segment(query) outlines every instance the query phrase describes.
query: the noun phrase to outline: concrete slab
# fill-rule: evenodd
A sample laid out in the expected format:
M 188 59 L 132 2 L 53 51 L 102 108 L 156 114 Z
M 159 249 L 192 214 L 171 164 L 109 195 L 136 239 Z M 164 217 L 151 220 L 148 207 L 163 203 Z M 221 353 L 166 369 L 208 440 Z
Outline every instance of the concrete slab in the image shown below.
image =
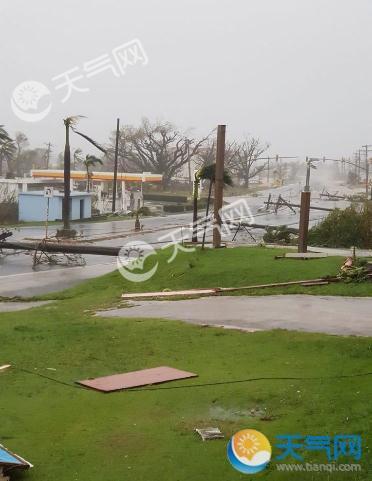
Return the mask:
M 246 331 L 280 329 L 343 335 L 372 336 L 372 297 L 364 298 L 325 296 L 297 295 L 280 295 L 278 296 L 230 296 L 212 297 L 174 301 L 147 301 L 129 302 L 130 309 L 124 308 L 98 312 L 97 315 L 105 317 L 142 318 L 160 318 L 185 321 L 195 324 L 246 330 Z

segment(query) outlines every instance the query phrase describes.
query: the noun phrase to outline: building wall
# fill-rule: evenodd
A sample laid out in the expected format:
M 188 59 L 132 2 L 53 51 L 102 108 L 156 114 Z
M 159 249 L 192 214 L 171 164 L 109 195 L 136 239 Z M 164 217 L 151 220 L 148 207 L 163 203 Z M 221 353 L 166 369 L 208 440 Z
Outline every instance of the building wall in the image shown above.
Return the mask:
M 43 193 L 38 194 L 30 193 L 19 193 L 19 202 L 18 209 L 20 221 L 44 221 L 46 218 L 47 199 L 45 198 Z M 71 220 L 76 220 L 80 219 L 80 200 L 84 200 L 84 210 L 82 218 L 91 218 L 91 196 L 86 194 L 74 195 L 71 198 Z M 55 196 L 50 198 L 49 207 L 49 219 L 50 221 L 62 219 L 62 206 L 63 196 Z

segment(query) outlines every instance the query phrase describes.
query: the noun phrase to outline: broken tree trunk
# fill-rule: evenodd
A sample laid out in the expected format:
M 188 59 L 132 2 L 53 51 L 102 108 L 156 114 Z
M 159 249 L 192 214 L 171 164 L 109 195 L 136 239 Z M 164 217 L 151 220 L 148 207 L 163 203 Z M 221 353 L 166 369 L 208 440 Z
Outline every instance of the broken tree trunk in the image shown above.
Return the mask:
M 112 247 L 88 245 L 60 243 L 38 242 L 34 243 L 18 242 L 8 242 L 0 242 L 0 249 L 25 250 L 33 251 L 34 250 L 41 250 L 45 252 L 63 253 L 80 254 L 102 255 L 107 256 L 112 256 L 116 257 L 119 254 L 121 247 Z

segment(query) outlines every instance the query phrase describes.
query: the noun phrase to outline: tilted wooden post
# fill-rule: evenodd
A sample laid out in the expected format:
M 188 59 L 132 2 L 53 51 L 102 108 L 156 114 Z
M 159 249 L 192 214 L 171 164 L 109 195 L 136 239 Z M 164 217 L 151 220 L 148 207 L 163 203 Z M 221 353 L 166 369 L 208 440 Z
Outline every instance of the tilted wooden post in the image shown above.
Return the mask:
M 217 248 L 221 247 L 221 223 L 220 211 L 223 205 L 223 196 L 224 174 L 225 143 L 225 139 L 226 125 L 218 125 L 217 134 L 217 144 L 216 159 L 214 201 L 214 216 L 213 239 L 213 247 Z

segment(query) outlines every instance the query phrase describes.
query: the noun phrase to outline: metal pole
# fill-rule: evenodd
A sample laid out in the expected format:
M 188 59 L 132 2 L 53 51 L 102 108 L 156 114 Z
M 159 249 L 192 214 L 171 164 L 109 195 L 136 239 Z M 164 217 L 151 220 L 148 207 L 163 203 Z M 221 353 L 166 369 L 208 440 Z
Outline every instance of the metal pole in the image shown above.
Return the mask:
M 49 169 L 50 158 L 51 150 L 51 143 L 49 142 L 50 143 L 46 144 L 48 147 L 46 154 L 46 169 Z
M 116 202 L 117 182 L 118 160 L 118 153 L 119 133 L 120 120 L 118 117 L 117 121 L 116 136 L 115 145 L 115 149 L 114 170 L 113 189 L 112 208 L 112 212 L 115 212 L 116 206 Z
M 46 215 L 45 233 L 45 239 L 49 238 L 48 237 L 48 227 L 49 211 L 49 203 L 50 199 L 48 196 L 47 200 Z
M 309 185 L 310 179 L 310 163 L 308 157 L 306 157 L 307 170 L 306 173 L 306 181 L 304 189 L 305 193 L 306 192 L 310 191 L 310 183 Z
M 368 145 L 366 145 L 365 148 L 365 154 L 366 160 L 365 158 L 366 180 L 366 198 L 368 201 L 369 191 L 369 171 L 368 154 Z
M 215 179 L 214 202 L 214 215 L 213 238 L 213 245 L 215 249 L 221 247 L 221 223 L 220 210 L 222 209 L 223 201 L 223 188 L 224 168 L 225 146 L 225 141 L 226 125 L 218 125 L 217 134 L 217 145 L 216 158 Z
M 197 230 L 198 226 L 197 225 L 198 201 L 199 185 L 199 179 L 197 179 L 197 175 L 196 171 L 194 175 L 193 190 L 193 219 L 192 238 L 192 242 L 196 242 L 198 241 Z

